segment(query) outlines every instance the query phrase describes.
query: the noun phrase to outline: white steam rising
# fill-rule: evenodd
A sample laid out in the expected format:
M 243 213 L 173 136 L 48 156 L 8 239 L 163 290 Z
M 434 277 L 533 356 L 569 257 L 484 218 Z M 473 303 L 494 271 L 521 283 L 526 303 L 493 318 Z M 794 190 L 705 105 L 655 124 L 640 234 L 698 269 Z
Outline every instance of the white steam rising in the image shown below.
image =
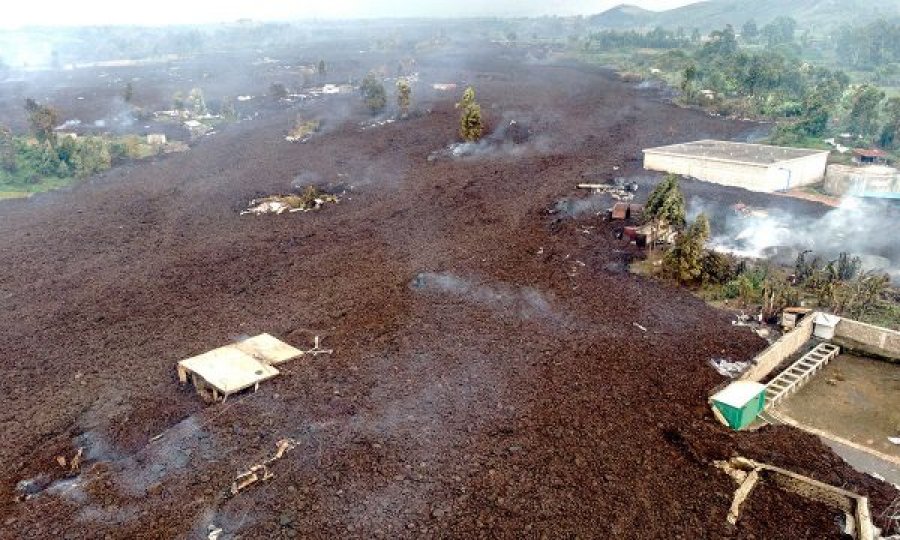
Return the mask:
M 900 245 L 890 232 L 896 228 L 900 214 L 897 208 L 886 203 L 847 198 L 840 206 L 818 217 L 799 215 L 778 208 L 752 209 L 748 216 L 706 201 L 700 197 L 692 197 L 688 203 L 688 218 L 692 219 L 702 212 L 711 218 L 713 236 L 709 245 L 714 249 L 744 257 L 757 258 L 777 257 L 783 262 L 790 262 L 800 251 L 811 250 L 821 258 L 833 258 L 843 251 L 861 257 L 864 270 L 886 271 L 895 281 L 900 279 Z

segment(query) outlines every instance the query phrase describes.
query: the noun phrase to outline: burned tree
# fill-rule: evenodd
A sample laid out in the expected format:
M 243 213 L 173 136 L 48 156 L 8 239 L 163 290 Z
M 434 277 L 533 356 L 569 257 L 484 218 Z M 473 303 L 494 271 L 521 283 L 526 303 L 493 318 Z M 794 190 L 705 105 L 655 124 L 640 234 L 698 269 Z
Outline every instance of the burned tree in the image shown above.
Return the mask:
M 456 105 L 457 109 L 461 109 L 460 126 L 459 134 L 462 139 L 468 142 L 473 142 L 481 139 L 483 132 L 481 109 L 480 105 L 475 100 L 475 91 L 473 87 L 468 87 L 464 93 L 461 102 Z
M 397 100 L 401 115 L 404 117 L 408 115 L 411 104 L 411 87 L 407 80 L 400 78 L 397 83 Z

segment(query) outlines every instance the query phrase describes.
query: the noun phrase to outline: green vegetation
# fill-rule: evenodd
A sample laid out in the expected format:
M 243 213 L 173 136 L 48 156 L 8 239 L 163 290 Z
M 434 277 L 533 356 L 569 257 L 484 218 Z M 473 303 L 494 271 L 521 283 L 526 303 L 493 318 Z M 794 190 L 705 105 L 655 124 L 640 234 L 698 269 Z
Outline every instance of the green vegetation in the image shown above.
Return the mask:
M 362 97 L 366 105 L 374 115 L 383 111 L 387 104 L 387 95 L 383 84 L 380 78 L 373 73 L 369 73 L 362 82 L 361 87 L 361 91 Z
M 900 63 L 900 24 L 880 20 L 865 26 L 856 27 L 844 26 L 838 33 L 834 41 L 835 52 L 839 61 L 843 64 L 853 69 L 866 70 L 885 70 L 883 74 L 897 75 L 897 63 Z
M 668 175 L 654 189 L 645 205 L 644 220 L 659 227 L 667 224 L 683 230 L 671 247 L 660 258 L 650 253 L 647 260 L 635 263 L 632 270 L 647 275 L 656 275 L 692 287 L 704 298 L 714 301 L 734 302 L 743 309 L 758 309 L 764 320 L 774 322 L 785 308 L 802 304 L 874 324 L 900 329 L 900 307 L 896 301 L 897 292 L 889 288 L 889 276 L 873 272 L 863 272 L 860 258 L 842 252 L 835 260 L 825 261 L 807 251 L 800 253 L 793 268 L 781 268 L 768 261 L 758 262 L 742 261 L 730 255 L 708 250 L 704 247 L 710 236 L 710 226 L 706 215 L 700 214 L 685 230 L 684 199 L 678 184 L 678 175 Z
M 809 258 L 810 252 L 805 250 L 798 257 L 792 273 L 787 269 L 777 267 L 768 262 L 754 263 L 740 262 L 728 257 L 730 278 L 725 281 L 721 279 L 729 274 L 721 274 L 720 279 L 695 281 L 700 287 L 700 294 L 710 300 L 734 301 L 744 309 L 759 308 L 764 320 L 774 322 L 786 307 L 802 305 L 814 307 L 869 323 L 894 328 L 900 328 L 900 308 L 893 297 L 897 293 L 890 289 L 888 275 L 872 272 L 862 272 L 860 259 L 847 253 L 840 253 L 837 259 L 825 262 L 818 257 Z
M 618 66 L 624 79 L 658 78 L 680 90 L 678 101 L 684 105 L 701 107 L 723 116 L 773 120 L 777 127 L 769 142 L 782 145 L 822 147 L 822 139 L 849 132 L 853 137 L 841 141 L 848 146 L 864 147 L 878 145 L 889 151 L 900 150 L 900 96 L 896 90 L 882 88 L 875 81 L 893 80 L 900 85 L 900 26 L 880 21 L 860 29 L 845 28 L 834 38 L 814 39 L 808 31 L 797 37 L 797 21 L 781 15 L 759 29 L 754 20 L 746 20 L 739 37 L 731 25 L 715 31 L 701 44 L 695 31 L 688 39 L 683 28 L 672 31 L 660 27 L 646 33 L 606 31 L 591 33 L 575 44 L 574 52 L 584 60 Z M 868 76 L 858 71 L 846 73 L 840 67 L 871 70 Z M 853 85 L 853 79 L 871 82 Z
M 665 255 L 663 261 L 663 275 L 683 283 L 690 283 L 699 280 L 704 274 L 704 247 L 710 232 L 708 220 L 704 214 L 700 214 L 694 222 L 683 234 L 679 235 L 673 247 Z
M 327 74 L 326 64 L 324 60 L 324 59 L 319 61 L 317 68 L 318 75 L 321 77 L 325 77 Z
M 461 101 L 455 106 L 461 110 L 459 135 L 465 141 L 472 142 L 480 140 L 483 134 L 483 127 L 481 109 L 480 105 L 476 101 L 475 91 L 473 87 L 468 87 L 464 92 Z
M 25 104 L 25 108 L 28 115 L 29 128 L 40 143 L 47 143 L 53 146 L 56 142 L 56 134 L 54 129 L 59 123 L 59 116 L 57 111 L 51 107 L 47 106 L 41 105 L 31 98 L 27 98 Z
M 127 159 L 139 159 L 157 154 L 160 148 L 146 143 L 138 135 L 115 138 L 104 136 L 59 136 L 54 129 L 59 117 L 53 109 L 28 98 L 25 105 L 32 137 L 16 136 L 7 128 L 0 126 L 0 198 L 22 196 L 65 186 L 76 180 L 109 169 L 115 161 Z
M 644 207 L 644 213 L 645 219 L 658 225 L 666 224 L 679 229 L 685 228 L 686 220 L 685 200 L 679 185 L 679 176 L 674 174 L 667 174 L 651 193 Z
M 645 10 L 626 5 L 621 6 L 590 18 L 590 22 L 596 27 L 628 29 L 661 26 L 665 28 L 696 28 L 705 32 L 731 23 L 737 27 L 753 19 L 760 27 L 771 23 L 777 19 L 789 17 L 799 21 L 798 30 L 803 31 L 809 29 L 824 34 L 832 33 L 843 24 L 859 25 L 900 16 L 900 7 L 892 2 L 873 3 L 867 0 L 818 1 L 814 0 L 757 0 L 750 2 L 727 0 L 708 0 L 661 12 Z

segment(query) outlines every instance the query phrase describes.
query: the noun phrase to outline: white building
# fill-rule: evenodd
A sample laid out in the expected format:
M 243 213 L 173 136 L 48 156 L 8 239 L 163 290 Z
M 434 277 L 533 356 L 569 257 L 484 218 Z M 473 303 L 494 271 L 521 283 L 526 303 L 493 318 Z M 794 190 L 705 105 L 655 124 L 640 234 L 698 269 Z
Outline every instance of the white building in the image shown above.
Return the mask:
M 779 147 L 767 145 L 708 140 L 692 142 L 648 149 L 644 150 L 644 169 L 680 174 L 709 182 L 761 192 L 774 192 L 819 182 L 824 178 L 829 151 Z

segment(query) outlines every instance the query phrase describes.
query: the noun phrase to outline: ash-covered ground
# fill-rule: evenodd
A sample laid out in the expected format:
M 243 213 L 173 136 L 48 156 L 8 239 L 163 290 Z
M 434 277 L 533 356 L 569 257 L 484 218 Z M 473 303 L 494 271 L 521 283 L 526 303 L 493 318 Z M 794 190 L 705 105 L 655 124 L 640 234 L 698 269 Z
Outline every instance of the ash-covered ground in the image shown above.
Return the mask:
M 72 189 L 0 204 L 0 360 L 5 375 L 0 379 L 0 538 L 203 538 L 220 527 L 224 538 L 840 538 L 835 515 L 826 508 L 767 488 L 753 495 L 737 528 L 725 522 L 735 485 L 711 463 L 740 453 L 870 496 L 876 516 L 896 494 L 892 488 L 853 470 L 813 437 L 784 427 L 736 434 L 716 423 L 705 402 L 711 390 L 724 381 L 709 359 L 749 360 L 766 342 L 681 288 L 624 273 L 624 264 L 634 255 L 593 212 L 547 215 L 589 170 L 616 176 L 641 175 L 641 148 L 705 138 L 744 138 L 757 128 L 674 107 L 652 91 L 621 83 L 609 72 L 579 65 L 532 62 L 527 52 L 477 42 L 468 49 L 419 56 L 416 107 L 428 113 L 362 131 L 367 115 L 356 97 L 315 103 L 307 112 L 331 118 L 329 128 L 303 145 L 284 141 L 298 111 L 264 107 L 259 115 L 202 140 L 187 153 L 115 169 Z M 175 361 L 262 331 L 304 348 L 318 334 L 335 354 L 292 361 L 256 392 L 210 406 L 176 381 Z M 458 94 L 467 83 L 475 85 L 491 132 L 518 118 L 530 131 L 520 142 L 486 144 L 473 154 L 427 159 L 456 142 Z M 347 187 L 340 202 L 309 213 L 241 217 L 250 198 L 287 191 L 298 176 Z M 236 474 L 268 457 L 283 437 L 299 444 L 270 467 L 274 477 L 231 498 L 226 495 Z M 689 183 L 687 191 L 728 205 L 747 199 L 740 191 Z M 70 456 L 85 448 L 80 473 L 70 477 L 55 456 Z M 363 75 L 372 59 L 360 54 L 341 68 Z M 14 502 L 15 487 L 24 480 L 35 496 Z M 432 92 L 431 83 L 458 83 L 458 93 Z M 826 210 L 811 204 L 804 210 L 812 217 Z M 340 48 L 326 45 L 314 58 Z

